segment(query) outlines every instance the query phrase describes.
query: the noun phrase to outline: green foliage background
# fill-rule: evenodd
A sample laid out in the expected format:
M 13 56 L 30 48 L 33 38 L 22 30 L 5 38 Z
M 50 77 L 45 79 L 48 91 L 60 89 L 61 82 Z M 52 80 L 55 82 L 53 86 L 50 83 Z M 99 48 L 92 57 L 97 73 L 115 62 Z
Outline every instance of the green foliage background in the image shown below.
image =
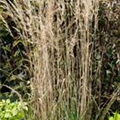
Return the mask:
M 6 14 L 4 9 L 2 8 L 0 8 L 0 14 L 2 14 L 4 18 L 4 21 L 2 17 L 0 19 L 0 88 L 1 92 L 4 91 L 8 90 L 8 88 L 6 88 L 2 85 L 7 85 L 12 88 L 20 92 L 23 96 L 24 97 L 26 97 L 28 92 L 27 90 L 29 89 L 30 72 L 29 68 L 30 64 L 29 63 L 29 52 L 28 47 L 25 43 L 25 42 L 20 36 L 16 30 L 15 28 L 16 26 L 14 22 L 10 16 Z
M 100 3 L 99 18 L 99 24 L 98 28 L 99 28 L 98 32 L 99 40 L 99 48 L 101 55 L 101 62 L 102 60 L 101 69 L 101 101 L 105 102 L 106 101 L 110 98 L 109 97 L 111 94 L 116 88 L 120 82 L 120 13 L 120 3 L 115 1 L 111 2 L 105 3 Z M 119 109 L 119 108 L 120 107 L 116 108 Z

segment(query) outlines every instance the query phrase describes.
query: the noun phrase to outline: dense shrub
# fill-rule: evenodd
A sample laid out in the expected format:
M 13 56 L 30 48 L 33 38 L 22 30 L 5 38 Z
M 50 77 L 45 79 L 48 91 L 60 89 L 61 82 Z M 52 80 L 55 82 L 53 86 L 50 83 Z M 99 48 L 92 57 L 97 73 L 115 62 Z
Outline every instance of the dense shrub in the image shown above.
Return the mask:
M 104 1 L 100 2 L 100 5 L 98 15 L 98 29 L 96 37 L 96 43 L 95 47 L 96 53 L 94 56 L 94 63 L 93 65 L 96 73 L 97 70 L 98 72 L 95 78 L 97 80 L 96 83 L 93 84 L 93 94 L 97 97 L 95 97 L 98 106 L 96 106 L 97 112 L 98 114 L 98 108 L 102 108 L 103 109 L 108 104 L 112 97 L 113 92 L 116 91 L 116 90 L 120 83 L 120 26 L 120 2 L 116 0 L 112 0 L 114 1 Z M 119 99 L 120 95 L 118 94 L 116 99 L 115 101 L 110 108 L 110 111 L 108 112 L 113 111 L 120 110 L 120 104 Z M 98 69 L 99 67 L 99 71 Z
M 17 101 L 13 102 L 12 102 L 8 99 L 6 100 L 4 100 L 0 101 L 0 120 L 23 120 L 25 117 L 25 111 L 29 110 L 28 109 L 27 104 L 22 102 L 22 103 Z
M 113 116 L 110 116 L 108 120 L 120 120 L 120 114 L 117 112 L 115 112 Z
M 102 93 L 101 99 L 103 100 L 105 96 L 108 101 L 109 98 L 113 91 L 115 91 L 115 90 L 120 83 L 120 26 L 119 28 L 120 24 L 120 2 L 113 0 L 115 1 L 109 2 L 105 2 L 107 3 L 102 2 L 100 3 L 99 18 L 99 24 L 98 22 L 99 28 L 98 27 L 99 31 L 98 30 L 99 39 L 101 41 L 99 41 L 101 56 L 102 65 L 101 66 L 101 95 Z M 103 102 L 105 102 L 104 100 Z

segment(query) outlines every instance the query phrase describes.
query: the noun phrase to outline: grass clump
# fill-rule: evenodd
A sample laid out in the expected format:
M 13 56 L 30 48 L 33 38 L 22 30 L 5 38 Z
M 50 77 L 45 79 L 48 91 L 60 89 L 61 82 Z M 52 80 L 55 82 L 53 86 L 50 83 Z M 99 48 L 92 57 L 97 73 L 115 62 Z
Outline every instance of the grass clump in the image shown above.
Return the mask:
M 73 1 L 57 0 L 59 1 L 53 0 L 32 0 L 34 1 L 26 0 L 12 0 L 14 1 L 6 0 L 2 0 L 1 3 L 4 4 L 4 7 L 7 12 L 4 14 L 8 14 L 12 18 L 16 25 L 15 30 L 19 33 L 20 39 L 25 40 L 24 44 L 28 44 L 34 46 L 35 49 L 29 53 L 29 58 L 32 60 L 31 69 L 33 71 L 31 81 L 32 100 L 34 109 L 34 113 L 37 120 L 53 120 L 70 119 L 71 115 L 75 110 L 75 119 L 79 119 L 83 120 L 87 119 L 90 120 L 92 116 L 92 69 L 92 61 L 91 61 L 94 43 L 92 36 L 95 34 L 97 26 L 97 21 L 98 1 L 94 0 L 77 0 Z M 10 32 L 12 36 L 12 31 L 10 31 Z M 91 22 L 94 21 L 94 24 Z M 28 48 L 31 49 L 31 46 Z

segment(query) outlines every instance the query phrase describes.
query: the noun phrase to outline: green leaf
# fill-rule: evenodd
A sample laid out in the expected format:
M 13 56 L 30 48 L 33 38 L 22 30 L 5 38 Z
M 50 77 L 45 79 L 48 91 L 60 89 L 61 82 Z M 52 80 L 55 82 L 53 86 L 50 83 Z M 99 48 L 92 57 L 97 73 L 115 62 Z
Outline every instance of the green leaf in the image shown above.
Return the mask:
M 12 80 L 16 80 L 16 76 L 14 75 L 13 74 L 10 78 L 10 82 Z
M 106 70 L 106 74 L 110 74 L 112 72 L 110 70 Z
M 9 104 L 10 103 L 10 99 L 7 99 L 6 102 L 7 103 Z
M 19 55 L 20 51 L 19 50 L 15 52 L 13 56 L 15 57 Z
M 114 120 L 114 118 L 113 117 L 109 117 L 109 120 Z
M 5 118 L 11 118 L 13 116 L 9 113 L 6 113 L 5 116 Z
M 0 8 L 0 14 L 3 13 L 3 8 Z
M 12 115 L 15 116 L 17 115 L 17 111 L 15 109 L 13 112 L 12 110 Z
M 22 43 L 22 40 L 17 40 L 19 41 L 15 41 L 13 44 L 13 47 L 15 47 L 20 43 Z

